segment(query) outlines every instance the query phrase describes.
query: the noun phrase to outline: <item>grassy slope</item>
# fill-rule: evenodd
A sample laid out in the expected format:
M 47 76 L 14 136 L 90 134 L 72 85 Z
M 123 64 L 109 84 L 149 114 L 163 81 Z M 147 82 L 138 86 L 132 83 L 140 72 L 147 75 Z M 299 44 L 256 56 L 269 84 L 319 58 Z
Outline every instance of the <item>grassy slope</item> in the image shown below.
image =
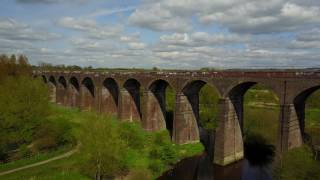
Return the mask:
M 66 179 L 91 179 L 86 176 L 82 174 L 80 166 L 82 159 L 80 153 L 77 153 L 68 158 L 55 161 L 42 166 L 20 171 L 13 174 L 5 175 L 0 177 L 0 179 Z M 72 128 L 73 133 L 77 138 L 81 137 L 81 125 L 89 118 L 93 118 L 92 113 L 85 112 L 81 112 L 75 109 L 53 106 L 53 112 L 50 118 L 62 118 L 69 122 L 73 124 Z M 159 161 L 150 158 L 148 154 L 151 148 L 156 145 L 150 143 L 150 147 L 145 147 L 146 154 L 139 154 L 136 150 L 131 150 L 126 153 L 131 155 L 127 157 L 131 158 L 127 161 L 129 167 L 131 168 L 139 167 L 146 168 L 155 161 Z M 174 163 L 186 157 L 201 153 L 203 150 L 203 146 L 200 143 L 196 144 L 177 145 L 171 144 L 175 152 Z M 159 175 L 166 170 L 171 166 L 168 164 L 163 164 L 165 162 L 159 162 L 163 165 L 160 164 L 162 168 L 157 172 L 152 175 L 155 177 Z
M 13 169 L 21 167 L 27 165 L 35 163 L 46 160 L 64 153 L 69 151 L 74 147 L 71 145 L 67 145 L 65 146 L 59 148 L 59 149 L 48 152 L 44 152 L 28 158 L 25 158 L 14 161 L 8 163 L 0 164 L 0 172 L 2 172 Z

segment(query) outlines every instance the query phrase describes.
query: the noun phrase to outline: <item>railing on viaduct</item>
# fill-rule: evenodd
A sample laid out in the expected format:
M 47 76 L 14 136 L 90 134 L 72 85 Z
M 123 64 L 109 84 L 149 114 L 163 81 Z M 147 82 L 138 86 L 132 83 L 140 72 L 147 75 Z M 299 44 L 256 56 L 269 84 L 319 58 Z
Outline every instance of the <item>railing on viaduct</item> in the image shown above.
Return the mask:
M 243 143 L 242 134 L 243 112 L 243 96 L 250 87 L 256 84 L 261 84 L 271 89 L 278 97 L 280 101 L 279 128 L 277 149 L 280 153 L 299 146 L 303 145 L 305 104 L 307 97 L 320 87 L 320 73 L 315 72 L 273 71 L 233 71 L 199 72 L 192 71 L 180 72 L 175 71 L 169 72 L 106 72 L 102 73 L 86 72 L 52 71 L 35 71 L 34 75 L 43 78 L 50 88 L 52 101 L 67 106 L 78 107 L 85 110 L 92 109 L 101 112 L 117 115 L 121 120 L 134 121 L 141 123 L 144 128 L 150 131 L 166 129 L 166 114 L 165 90 L 168 85 L 176 91 L 176 98 L 172 128 L 172 141 L 182 144 L 195 142 L 199 141 L 199 133 L 197 121 L 199 117 L 199 98 L 198 93 L 203 85 L 208 84 L 217 89 L 219 94 L 218 113 L 219 123 L 215 133 L 214 156 L 214 162 L 223 166 L 243 158 Z

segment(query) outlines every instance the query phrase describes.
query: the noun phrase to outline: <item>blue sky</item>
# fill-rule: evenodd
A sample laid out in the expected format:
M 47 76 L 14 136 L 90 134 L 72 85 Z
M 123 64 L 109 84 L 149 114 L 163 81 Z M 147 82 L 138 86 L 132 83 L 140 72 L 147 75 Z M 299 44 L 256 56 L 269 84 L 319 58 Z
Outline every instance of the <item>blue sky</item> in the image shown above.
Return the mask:
M 260 68 L 276 67 L 281 68 L 296 67 L 320 67 L 320 0 L 272 0 L 268 1 L 258 0 L 151 0 L 130 1 L 114 0 L 2 0 L 0 8 L 0 53 L 26 54 L 33 65 L 43 62 L 54 64 L 59 64 L 102 67 L 134 67 L 151 68 L 155 66 L 162 68 L 197 69 L 202 67 L 225 68 Z

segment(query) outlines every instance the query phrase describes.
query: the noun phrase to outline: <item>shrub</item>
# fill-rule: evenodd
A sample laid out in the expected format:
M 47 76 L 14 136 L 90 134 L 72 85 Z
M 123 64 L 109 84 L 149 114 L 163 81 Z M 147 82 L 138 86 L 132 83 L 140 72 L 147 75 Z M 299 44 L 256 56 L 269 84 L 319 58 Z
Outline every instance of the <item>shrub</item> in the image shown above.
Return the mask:
M 290 180 L 313 180 L 320 179 L 320 163 L 317 161 L 313 159 L 313 154 L 310 148 L 306 146 L 302 147 L 291 150 L 284 155 L 282 159 L 278 163 L 275 168 L 275 179 Z
M 46 121 L 41 124 L 39 129 L 37 133 L 36 134 L 36 142 L 34 143 L 38 150 L 42 150 L 54 148 L 64 145 L 68 143 L 75 143 L 75 138 L 72 134 L 71 132 L 72 126 L 71 128 L 70 122 L 62 118 L 54 118 L 56 119 L 48 120 Z
M 49 109 L 48 100 L 48 93 L 47 88 L 40 80 L 29 77 L 8 77 L 2 81 L 0 92 L 0 138 L 1 136 L 0 146 L 1 150 L 0 151 L 2 154 L 19 147 L 22 144 L 26 143 L 30 143 L 34 138 L 34 136 L 41 123 L 45 120 L 48 114 Z
M 150 171 L 149 170 L 144 168 L 139 168 L 141 169 L 135 169 L 131 170 L 128 176 L 127 177 L 128 180 L 148 180 L 152 179 L 152 175 Z
M 82 149 L 81 150 L 82 156 L 84 159 L 82 167 L 83 171 L 90 175 L 91 177 L 100 178 L 111 178 L 118 175 L 122 172 L 127 169 L 124 162 L 125 154 L 127 151 L 127 144 L 120 137 L 119 130 L 117 124 L 111 119 L 102 118 L 97 116 L 92 116 L 85 124 L 83 128 L 83 132 L 81 136 Z
M 129 122 L 123 122 L 125 123 L 121 123 L 120 126 L 119 131 L 121 139 L 127 142 L 128 146 L 131 148 L 139 150 L 144 148 L 144 147 L 147 142 L 147 134 L 141 127 L 141 126 L 135 123 Z

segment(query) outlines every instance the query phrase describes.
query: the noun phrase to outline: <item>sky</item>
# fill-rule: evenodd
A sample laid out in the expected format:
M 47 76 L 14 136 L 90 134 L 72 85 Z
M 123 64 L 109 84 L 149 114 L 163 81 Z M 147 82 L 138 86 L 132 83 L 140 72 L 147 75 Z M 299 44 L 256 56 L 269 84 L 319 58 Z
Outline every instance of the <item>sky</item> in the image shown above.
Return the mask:
M 320 0 L 172 0 L 1 0 L 0 11 L 0 53 L 11 54 L 26 54 L 32 64 L 44 63 L 114 68 L 124 67 L 129 68 L 150 68 L 154 67 L 170 69 L 198 69 L 204 67 L 224 69 L 225 68 L 291 68 L 320 67 Z

